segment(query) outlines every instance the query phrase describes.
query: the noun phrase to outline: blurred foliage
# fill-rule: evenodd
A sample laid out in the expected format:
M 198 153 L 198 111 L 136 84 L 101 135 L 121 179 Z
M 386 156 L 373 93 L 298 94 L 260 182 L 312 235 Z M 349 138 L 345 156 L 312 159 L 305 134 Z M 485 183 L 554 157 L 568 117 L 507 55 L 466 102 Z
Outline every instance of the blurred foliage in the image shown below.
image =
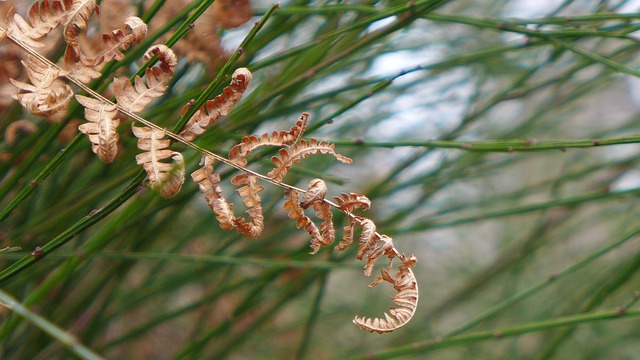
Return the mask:
M 38 128 L 12 145 L 0 141 L 0 206 L 12 210 L 0 224 L 0 247 L 21 247 L 0 252 L 1 302 L 8 303 L 4 290 L 31 311 L 0 309 L 0 354 L 3 359 L 68 358 L 75 345 L 60 340 L 73 333 L 83 345 L 106 358 L 153 359 L 292 358 L 327 359 L 370 356 L 420 358 L 423 352 L 446 346 L 429 356 L 445 359 L 546 358 L 568 359 L 639 358 L 637 309 L 640 251 L 636 196 L 640 195 L 638 99 L 640 4 L 636 1 L 331 1 L 285 1 L 244 50 L 237 66 L 247 66 L 255 75 L 250 91 L 229 116 L 216 124 L 197 144 L 222 155 L 244 135 L 288 128 L 304 110 L 312 115 L 309 135 L 337 143 L 339 152 L 354 158 L 354 166 L 336 165 L 327 156 L 306 160 L 284 181 L 303 188 L 312 176 L 327 180 L 330 194 L 351 191 L 367 195 L 373 203 L 370 215 L 381 231 L 394 237 L 397 248 L 420 259 L 415 269 L 422 296 L 413 322 L 392 334 L 371 335 L 350 324 L 354 314 L 377 316 L 391 304 L 389 286 L 368 290 L 353 250 L 340 255 L 327 248 L 311 258 L 307 236 L 282 211 L 281 189 L 268 186 L 264 194 L 266 231 L 258 240 L 222 231 L 192 182 L 175 198 L 167 200 L 139 185 L 134 138 L 122 134 L 122 153 L 112 165 L 98 162 L 85 139 L 59 136 L 67 124 L 82 116 L 78 107 L 57 123 L 29 117 L 14 103 L 7 103 L 0 116 L 0 131 L 18 119 L 30 118 Z M 169 129 L 176 124 L 183 105 L 200 94 L 217 73 L 196 60 L 179 62 L 178 78 L 168 94 L 142 115 Z M 254 19 L 239 28 L 218 33 L 230 54 L 272 3 L 252 0 Z M 105 70 L 106 83 L 115 72 L 129 74 L 138 68 L 142 46 L 130 49 L 124 62 Z M 173 34 L 195 3 L 166 27 L 151 29 L 151 39 Z M 250 166 L 259 172 L 267 172 L 270 153 L 264 151 Z M 26 321 L 34 312 L 58 327 L 45 333 L 37 321 Z M 195 170 L 199 154 L 185 148 L 189 172 Z M 131 8 L 140 15 L 166 3 L 160 1 Z M 15 208 L 11 203 L 24 188 L 31 192 Z M 37 252 L 56 241 L 56 249 L 40 259 Z M 98 208 L 105 217 L 91 224 L 91 217 Z M 0 46 L 5 55 L 13 45 L 4 41 Z M 65 148 L 65 158 L 55 162 L 56 155 Z

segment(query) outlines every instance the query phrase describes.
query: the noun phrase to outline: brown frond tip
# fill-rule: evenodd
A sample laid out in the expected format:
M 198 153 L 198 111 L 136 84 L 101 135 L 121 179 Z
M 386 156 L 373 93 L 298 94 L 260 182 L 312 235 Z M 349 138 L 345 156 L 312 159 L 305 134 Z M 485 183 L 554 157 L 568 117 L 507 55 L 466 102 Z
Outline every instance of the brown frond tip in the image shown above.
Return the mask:
M 236 217 L 234 223 L 238 231 L 243 235 L 254 238 L 259 236 L 262 232 L 264 228 L 264 221 L 259 193 L 264 190 L 263 186 L 257 184 L 257 179 L 255 176 L 248 174 L 242 174 L 235 176 L 232 180 L 232 184 L 236 186 L 243 186 L 236 190 L 243 200 L 244 204 L 248 208 L 247 213 L 249 217 L 249 221 L 247 221 L 241 217 Z
M 28 22 L 21 15 L 9 13 L 7 17 L 7 32 L 31 47 L 42 47 L 45 45 L 39 41 L 48 35 L 50 31 L 60 25 L 67 16 L 67 12 L 71 6 L 71 0 L 65 0 L 64 1 L 56 0 L 52 1 L 44 0 L 41 2 L 35 1 L 30 8 L 28 14 Z
M 130 16 L 125 21 L 125 29 L 127 33 L 121 29 L 117 29 L 102 35 L 102 40 L 104 44 L 104 49 L 93 59 L 81 58 L 84 64 L 90 67 L 94 67 L 112 60 L 120 61 L 124 59 L 124 56 L 120 50 L 126 50 L 133 44 L 138 43 L 144 39 L 147 33 L 147 26 L 142 19 L 134 16 Z
M 191 174 L 193 181 L 197 183 L 201 192 L 205 195 L 205 198 L 209 206 L 213 211 L 223 230 L 229 231 L 235 228 L 234 221 L 235 217 L 233 213 L 232 204 L 228 204 L 222 193 L 222 189 L 217 185 L 221 182 L 219 174 L 214 172 L 214 165 L 215 159 L 209 155 L 204 155 L 200 163 L 202 167 Z
M 206 102 L 188 121 L 180 135 L 189 141 L 193 141 L 198 136 L 204 133 L 208 127 L 212 125 L 216 120 L 222 116 L 227 116 L 235 105 L 242 97 L 248 86 L 252 78 L 251 72 L 245 68 L 239 68 L 233 73 L 230 85 L 224 88 L 222 93 L 215 98 Z
M 318 228 L 309 217 L 306 216 L 303 209 L 300 205 L 300 201 L 299 194 L 295 191 L 287 189 L 284 195 L 286 200 L 284 204 L 284 209 L 288 211 L 288 215 L 292 220 L 296 220 L 296 228 L 303 228 L 312 237 L 311 242 L 312 252 L 309 254 L 314 254 L 318 252 L 321 246 L 328 245 L 326 240 Z
M 25 92 L 17 94 L 13 96 L 28 112 L 37 116 L 47 117 L 64 110 L 66 110 L 73 95 L 73 91 L 69 86 L 58 79 L 62 74 L 58 69 L 41 63 L 33 57 L 28 57 L 26 61 L 21 61 L 26 70 L 29 79 L 31 84 L 24 83 L 11 78 L 10 80 L 14 85 Z
M 66 3 L 72 3 L 69 9 L 65 11 L 64 17 L 61 24 L 65 26 L 63 32 L 66 43 L 72 46 L 79 46 L 78 41 L 78 34 L 80 29 L 85 30 L 87 29 L 89 19 L 94 12 L 98 12 L 99 8 L 95 0 L 76 0 L 72 2 L 68 0 L 62 0 Z
M 138 148 L 146 152 L 136 155 L 136 160 L 137 164 L 142 166 L 147 173 L 149 183 L 151 188 L 159 192 L 162 197 L 169 198 L 175 196 L 179 191 L 184 181 L 184 163 L 182 155 L 169 149 L 170 140 L 165 139 L 166 133 L 165 131 L 154 129 L 147 127 L 137 127 L 132 125 L 132 132 L 138 139 Z M 173 164 L 161 161 L 169 158 L 175 161 Z
M 392 298 L 393 302 L 399 307 L 391 307 L 389 313 L 384 313 L 384 319 L 378 318 L 355 317 L 353 322 L 364 330 L 372 333 L 376 332 L 381 334 L 391 332 L 405 325 L 413 316 L 416 310 L 419 297 L 417 282 L 415 276 L 410 268 L 415 262 L 415 258 L 412 256 L 413 261 L 399 266 L 399 270 L 394 278 L 387 269 L 382 269 L 380 278 L 370 286 L 374 286 L 383 281 L 391 283 L 397 292 Z
M 230 149 L 228 159 L 240 166 L 245 166 L 247 163 L 246 156 L 254 150 L 262 146 L 286 146 L 294 144 L 298 141 L 304 132 L 308 123 L 309 115 L 308 113 L 303 113 L 300 118 L 292 128 L 288 131 L 273 131 L 271 135 L 267 133 L 263 134 L 259 137 L 254 135 L 243 137 L 240 143 Z
M 112 162 L 115 158 L 118 152 L 118 147 L 117 143 L 119 138 L 117 131 L 117 126 L 121 123 L 117 117 L 117 110 L 115 105 L 80 95 L 76 95 L 76 99 L 85 109 L 85 117 L 88 122 L 80 125 L 77 130 L 87 135 L 92 145 L 92 151 L 97 154 L 101 161 L 108 163 Z
M 222 190 L 219 186 L 220 180 L 219 174 L 215 173 L 213 167 L 215 159 L 209 155 L 204 155 L 200 164 L 201 168 L 192 173 L 191 178 L 198 184 L 200 191 L 204 194 L 209 206 L 214 212 L 216 218 L 220 223 L 221 228 L 228 231 L 234 229 L 246 236 L 251 237 L 256 237 L 260 235 L 264 228 L 264 221 L 263 214 L 259 192 L 263 191 L 263 186 L 257 184 L 257 177 L 247 174 L 242 174 L 235 176 L 232 180 L 232 184 L 236 186 L 241 186 L 237 191 L 242 198 L 245 205 L 247 207 L 248 221 L 244 218 L 235 216 L 233 210 L 233 204 L 227 202 L 223 195 Z
M 324 154 L 332 154 L 337 160 L 346 164 L 351 164 L 352 160 L 345 156 L 338 154 L 335 150 L 335 145 L 323 141 L 319 141 L 312 137 L 308 142 L 304 140 L 300 140 L 300 143 L 294 145 L 289 149 L 279 149 L 279 156 L 272 157 L 272 161 L 275 167 L 273 170 L 268 173 L 268 176 L 276 182 L 281 182 L 288 171 L 292 166 L 310 155 L 319 153 Z
M 341 210 L 346 212 L 353 213 L 354 210 L 358 209 L 362 209 L 367 212 L 371 206 L 371 202 L 367 197 L 363 195 L 359 195 L 355 193 L 345 194 L 347 193 L 342 193 L 340 197 L 334 197 L 338 205 Z
M 175 55 L 169 48 L 164 45 L 154 45 L 145 53 L 144 58 L 147 61 L 157 54 L 161 64 L 145 70 L 145 81 L 137 75 L 134 79 L 134 85 L 131 84 L 128 78 L 115 78 L 112 84 L 112 87 L 119 106 L 131 112 L 140 112 L 153 100 L 163 95 L 167 88 L 166 84 L 170 79 L 174 72 L 177 61 Z

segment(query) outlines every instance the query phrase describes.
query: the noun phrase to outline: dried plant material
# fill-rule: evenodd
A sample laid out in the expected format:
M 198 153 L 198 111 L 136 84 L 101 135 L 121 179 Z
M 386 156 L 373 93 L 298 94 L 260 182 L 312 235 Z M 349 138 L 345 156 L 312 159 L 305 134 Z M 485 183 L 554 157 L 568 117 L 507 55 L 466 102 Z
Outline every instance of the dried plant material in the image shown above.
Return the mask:
M 23 118 L 22 120 L 15 121 L 8 125 L 5 131 L 5 141 L 7 145 L 12 146 L 15 144 L 19 136 L 29 135 L 35 133 L 38 129 L 36 125 L 32 122 Z
M 191 176 L 194 181 L 198 184 L 200 191 L 204 194 L 209 206 L 214 212 L 216 218 L 220 223 L 221 228 L 228 231 L 234 229 L 246 236 L 251 237 L 256 237 L 260 235 L 264 228 L 264 221 L 259 193 L 264 190 L 263 186 L 257 184 L 257 179 L 254 175 L 244 174 L 236 176 L 232 179 L 232 183 L 236 186 L 241 186 L 237 191 L 242 198 L 245 205 L 248 208 L 247 213 L 249 217 L 248 221 L 241 217 L 236 217 L 233 212 L 233 204 L 227 202 L 222 193 L 222 189 L 219 187 L 220 179 L 219 174 L 215 173 L 213 167 L 215 159 L 211 156 L 205 155 L 200 163 L 202 167 L 194 172 Z
M 375 245 L 379 239 L 378 235 L 376 233 L 376 226 L 374 222 L 369 219 L 360 217 L 356 219 L 362 227 L 361 235 L 359 241 L 359 249 L 356 257 L 358 260 L 362 260 L 365 254 L 375 248 Z
M 367 197 L 363 195 L 359 195 L 355 193 L 345 194 L 347 193 L 342 193 L 340 197 L 334 197 L 334 198 L 338 204 L 339 208 L 343 211 L 351 213 L 357 209 L 362 209 L 367 212 L 370 209 L 371 203 Z
M 76 47 L 67 46 L 65 50 L 64 58 L 63 59 L 66 71 L 80 81 L 84 83 L 88 83 L 92 79 L 98 78 L 103 75 L 93 67 L 86 66 L 82 61 L 81 56 Z
M 115 78 L 112 84 L 112 89 L 119 105 L 127 111 L 136 112 L 140 112 L 153 100 L 163 95 L 167 88 L 166 84 L 170 79 L 174 72 L 177 61 L 172 51 L 164 45 L 155 45 L 146 52 L 144 58 L 147 61 L 158 53 L 161 65 L 146 69 L 145 74 L 146 83 L 138 75 L 134 79 L 135 87 L 132 86 L 128 78 Z
M 336 153 L 334 145 L 314 138 L 303 140 L 310 114 L 304 113 L 290 130 L 247 136 L 229 150 L 228 161 L 190 142 L 203 132 L 219 117 L 228 115 L 247 89 L 252 77 L 248 69 L 242 68 L 235 71 L 230 84 L 216 98 L 206 102 L 190 119 L 180 137 L 134 114 L 164 93 L 178 62 L 173 51 L 163 45 L 154 45 L 143 55 L 146 62 L 157 56 L 160 63 L 145 71 L 145 78 L 135 77 L 132 84 L 127 78 L 114 79 L 112 87 L 118 105 L 83 84 L 100 75 L 97 67 L 107 61 L 124 59 L 121 51 L 144 38 L 147 26 L 138 18 L 128 17 L 123 30 L 115 30 L 103 37 L 105 46 L 92 59 L 83 54 L 78 41 L 80 30 L 86 30 L 89 18 L 98 8 L 94 0 L 46 0 L 31 7 L 28 21 L 17 15 L 8 17 L 12 24 L 7 32 L 16 35 L 18 47 L 35 55 L 33 48 L 55 27 L 62 24 L 67 45 L 64 57 L 65 70 L 44 58 L 28 58 L 22 64 L 31 84 L 14 80 L 21 74 L 11 75 L 11 81 L 22 91 L 14 97 L 31 113 L 50 117 L 66 108 L 74 92 L 58 78 L 65 77 L 87 92 L 92 97 L 77 95 L 77 100 L 85 109 L 86 123 L 78 126 L 79 131 L 87 135 L 94 151 L 102 161 L 112 162 L 118 154 L 118 111 L 144 125 L 143 127 L 132 126 L 133 135 L 138 138 L 137 147 L 144 151 L 136 156 L 136 162 L 145 169 L 149 186 L 165 198 L 171 198 L 179 192 L 184 182 L 185 161 L 182 154 L 169 148 L 171 141 L 167 137 L 202 152 L 201 168 L 191 174 L 223 230 L 235 230 L 247 237 L 259 237 L 265 227 L 260 194 L 265 188 L 258 182 L 262 179 L 285 189 L 285 209 L 298 226 L 311 235 L 311 254 L 317 253 L 321 247 L 331 245 L 336 237 L 332 210 L 333 206 L 348 216 L 349 224 L 343 228 L 343 237 L 335 250 L 342 251 L 354 242 L 356 228 L 361 227 L 356 258 L 365 261 L 364 274 L 371 277 L 377 260 L 386 256 L 388 264 L 370 287 L 386 282 L 391 283 L 398 292 L 392 299 L 399 307 L 392 307 L 383 319 L 356 317 L 354 322 L 366 331 L 383 333 L 392 331 L 406 324 L 415 312 L 418 299 L 417 283 L 411 268 L 417 263 L 414 256 L 406 256 L 395 248 L 391 237 L 379 233 L 373 220 L 353 214 L 358 210 L 368 210 L 372 204 L 367 197 L 353 193 L 344 193 L 334 198 L 338 204 L 326 200 L 328 189 L 323 179 L 312 179 L 306 191 L 282 183 L 290 167 L 311 155 L 330 154 L 338 161 L 349 164 L 352 159 Z M 220 184 L 222 179 L 214 170 L 214 158 L 243 172 L 230 179 L 247 209 L 245 217 L 234 215 L 234 205 L 225 199 Z M 215 20 L 227 26 L 236 26 L 249 17 L 248 1 L 219 0 L 215 8 L 226 15 Z M 262 145 L 279 147 L 278 155 L 271 158 L 275 168 L 265 176 L 246 168 L 247 156 Z M 15 142 L 15 133 L 34 131 L 33 123 L 17 122 L 8 127 L 6 137 L 9 146 Z M 321 222 L 319 227 L 305 213 L 310 207 Z M 394 261 L 401 261 L 396 274 L 392 275 Z M 182 110 L 184 115 L 193 104 L 191 100 Z M 11 69 L 0 66 L 0 77 Z
M 113 162 L 118 153 L 118 142 L 119 136 L 117 132 L 117 127 L 120 122 L 117 117 L 117 110 L 115 105 L 80 95 L 76 95 L 76 99 L 85 109 L 85 117 L 88 122 L 80 125 L 77 130 L 87 135 L 92 145 L 92 151 L 97 154 L 101 161 L 108 163 Z
M 205 199 L 214 213 L 216 218 L 219 221 L 221 229 L 229 231 L 235 228 L 234 221 L 235 217 L 233 213 L 232 205 L 227 202 L 222 193 L 222 189 L 218 185 L 220 182 L 220 175 L 214 172 L 214 158 L 208 155 L 204 155 L 200 163 L 202 167 L 191 174 L 193 181 L 197 183 L 201 192 L 205 195 Z
M 221 43 L 220 36 L 224 29 L 240 26 L 251 18 L 252 10 L 248 0 L 238 0 L 230 1 L 216 0 L 193 24 L 191 29 L 184 38 L 173 46 L 174 51 L 181 57 L 185 57 L 190 63 L 200 62 L 206 66 L 210 72 L 217 72 L 219 68 L 229 57 Z M 188 0 L 172 0 L 164 3 L 149 24 L 153 32 L 175 17 L 182 10 L 192 2 Z
M 52 1 L 44 0 L 39 3 L 36 0 L 30 8 L 28 15 L 28 23 L 21 15 L 9 13 L 7 20 L 7 32 L 29 46 L 39 48 L 45 45 L 40 41 L 48 35 L 50 31 L 60 25 L 68 16 L 68 10 L 71 8 L 72 0 L 63 0 L 65 1 L 56 0 Z
M 167 132 L 147 127 L 140 127 L 132 126 L 133 133 L 138 139 L 137 147 L 146 152 L 136 155 L 136 160 L 137 164 L 142 166 L 147 173 L 149 183 L 151 188 L 157 191 L 164 197 L 173 197 L 181 187 L 184 180 L 184 163 L 180 154 L 169 149 L 170 140 L 165 138 Z M 166 163 L 161 161 L 172 157 L 174 164 Z M 170 191 L 177 189 L 176 191 Z
M 312 238 L 311 242 L 312 252 L 309 254 L 314 254 L 318 252 L 321 246 L 327 244 L 320 231 L 310 218 L 305 215 L 303 210 L 299 203 L 300 201 L 298 193 L 287 189 L 285 192 L 285 199 L 287 199 L 284 204 L 284 209 L 288 211 L 288 215 L 290 219 L 296 220 L 296 228 L 302 228 L 310 234 Z
M 295 125 L 288 131 L 275 131 L 270 135 L 267 133 L 263 134 L 259 137 L 254 135 L 243 137 L 240 143 L 231 148 L 228 155 L 229 160 L 241 166 L 245 166 L 247 163 L 246 156 L 258 147 L 265 146 L 285 146 L 295 144 L 300 138 L 306 129 L 309 117 L 309 113 L 303 113 L 302 115 Z
M 241 217 L 236 217 L 234 223 L 238 231 L 242 234 L 249 237 L 258 237 L 262 232 L 264 228 L 264 220 L 262 211 L 261 200 L 258 193 L 264 190 L 263 186 L 257 184 L 257 178 L 254 176 L 246 173 L 235 176 L 232 180 L 232 184 L 236 186 L 243 186 L 237 190 L 238 194 L 242 197 L 244 204 L 248 208 L 247 213 L 249 217 L 249 221 L 247 221 Z
M 185 181 L 185 166 L 184 159 L 181 153 L 177 152 L 173 152 L 171 157 L 173 161 L 173 168 L 166 178 L 166 179 L 154 186 L 151 187 L 160 194 L 164 198 L 168 199 L 173 197 L 179 193 Z
M 222 93 L 215 98 L 206 102 L 189 120 L 184 129 L 180 134 L 184 138 L 189 141 L 193 141 L 198 136 L 204 133 L 208 127 L 212 125 L 216 120 L 222 116 L 227 116 L 235 105 L 242 97 L 252 78 L 250 71 L 245 68 L 239 68 L 233 73 L 230 85 L 224 88 Z
M 301 139 L 299 144 L 296 144 L 289 149 L 281 149 L 278 156 L 271 157 L 275 168 L 267 174 L 273 181 L 281 182 L 288 171 L 292 166 L 310 155 L 319 153 L 324 154 L 331 154 L 339 161 L 346 164 L 351 164 L 352 160 L 345 156 L 336 153 L 334 145 L 323 141 L 319 141 L 313 137 L 307 142 Z
M 63 34 L 66 43 L 70 46 L 79 47 L 78 38 L 79 31 L 87 29 L 89 19 L 93 13 L 98 11 L 98 7 L 95 0 L 73 0 L 70 9 L 65 11 L 65 16 L 62 22 L 64 26 Z M 71 1 L 65 0 L 66 4 Z
M 73 95 L 73 91 L 69 86 L 58 79 L 60 71 L 50 66 L 46 66 L 31 58 L 22 62 L 27 72 L 28 77 L 32 84 L 23 83 L 14 79 L 9 79 L 14 85 L 25 92 L 14 95 L 13 98 L 19 101 L 22 106 L 31 114 L 44 117 L 50 116 L 62 110 L 66 110 Z
M 218 0 L 212 5 L 213 23 L 223 28 L 228 29 L 239 27 L 251 19 L 253 13 L 248 0 Z
M 126 50 L 133 44 L 138 43 L 144 39 L 147 33 L 147 26 L 142 19 L 134 16 L 130 16 L 125 21 L 125 26 L 127 33 L 121 29 L 114 30 L 110 33 L 106 33 L 102 35 L 102 39 L 105 46 L 103 50 L 93 59 L 84 64 L 88 66 L 93 67 L 112 60 L 122 61 L 124 57 L 120 50 Z
M 386 333 L 394 331 L 407 323 L 413 316 L 416 310 L 419 296 L 417 282 L 415 276 L 409 266 L 404 264 L 399 266 L 399 270 L 395 278 L 391 276 L 388 270 L 384 269 L 382 271 L 381 281 L 374 282 L 371 286 L 374 286 L 383 280 L 392 284 L 397 292 L 391 299 L 400 307 L 391 307 L 389 313 L 384 313 L 385 319 L 360 317 L 356 316 L 353 322 L 364 330 L 369 332 Z

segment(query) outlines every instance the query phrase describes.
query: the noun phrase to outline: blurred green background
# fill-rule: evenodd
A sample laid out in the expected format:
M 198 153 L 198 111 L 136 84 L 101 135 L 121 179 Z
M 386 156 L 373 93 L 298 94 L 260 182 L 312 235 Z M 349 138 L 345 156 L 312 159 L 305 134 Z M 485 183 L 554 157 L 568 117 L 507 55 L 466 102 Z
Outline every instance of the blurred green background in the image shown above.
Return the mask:
M 354 159 L 354 165 L 337 164 L 330 156 L 313 156 L 297 165 L 284 182 L 305 188 L 310 178 L 323 177 L 332 196 L 349 191 L 367 195 L 373 203 L 370 213 L 380 232 L 392 236 L 399 251 L 419 257 L 414 271 L 422 294 L 414 320 L 396 332 L 383 335 L 365 333 L 351 323 L 354 315 L 381 316 L 391 304 L 389 284 L 369 290 L 354 246 L 342 254 L 327 248 L 310 257 L 309 236 L 286 217 L 280 188 L 264 184 L 265 232 L 255 240 L 222 230 L 189 177 L 179 196 L 167 201 L 141 185 L 129 120 L 120 125 L 121 153 L 113 164 L 102 164 L 91 151 L 88 140 L 73 133 L 83 112 L 76 104 L 63 116 L 48 121 L 25 114 L 9 95 L 18 92 L 7 78 L 25 78 L 18 61 L 23 54 L 5 39 L 0 45 L 3 61 L 0 77 L 1 114 L 0 171 L 0 248 L 13 247 L 0 253 L 1 302 L 7 304 L 11 296 L 29 309 L 23 314 L 0 306 L 0 358 L 5 359 L 64 359 L 83 356 L 76 343 L 63 341 L 70 333 L 91 350 L 109 359 L 269 359 L 416 358 L 453 359 L 640 359 L 638 315 L 640 252 L 637 197 L 640 193 L 638 95 L 640 91 L 637 32 L 640 28 L 640 1 L 446 1 L 297 1 L 283 1 L 229 71 L 245 65 L 253 72 L 253 84 L 231 114 L 217 123 L 195 143 L 223 156 L 244 135 L 288 129 L 303 111 L 312 114 L 307 135 L 335 143 L 337 151 Z M 217 16 L 227 2 L 221 0 L 196 21 L 189 34 L 174 46 L 181 59 L 168 95 L 150 105 L 142 116 L 165 128 L 173 128 L 185 103 L 198 96 L 215 77 L 254 25 L 273 6 L 270 1 L 232 2 L 239 8 Z M 88 41 L 121 25 L 128 13 L 152 19 L 147 46 L 168 39 L 193 12 L 213 1 L 103 2 L 87 33 Z M 130 76 L 141 66 L 145 43 L 127 50 L 124 62 L 107 66 L 92 88 L 103 90 L 114 76 Z M 37 128 L 10 143 L 4 130 L 19 119 L 29 119 Z M 56 61 L 63 53 L 58 29 L 41 53 Z M 263 151 L 253 157 L 249 167 L 266 175 L 273 152 Z M 188 174 L 197 168 L 200 155 L 175 143 L 186 159 Z M 0 2 L 3 15 L 12 7 L 25 17 L 29 3 Z M 241 26 L 223 24 L 227 18 L 251 10 Z M 46 335 L 34 313 L 59 326 Z M 335 213 L 336 228 L 346 225 L 345 216 Z M 224 180 L 237 173 L 229 168 L 221 168 Z M 228 195 L 235 191 L 228 181 L 222 187 Z M 221 78 L 218 91 L 229 82 Z

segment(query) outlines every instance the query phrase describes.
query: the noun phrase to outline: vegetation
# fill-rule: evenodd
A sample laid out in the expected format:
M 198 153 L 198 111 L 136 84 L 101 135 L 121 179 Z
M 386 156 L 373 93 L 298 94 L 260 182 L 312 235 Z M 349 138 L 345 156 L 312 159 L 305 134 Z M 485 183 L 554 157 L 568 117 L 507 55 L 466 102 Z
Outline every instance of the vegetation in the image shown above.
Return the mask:
M 0 349 L 3 359 L 60 358 L 350 358 L 421 357 L 425 351 L 444 358 L 624 358 L 637 353 L 637 272 L 640 262 L 634 195 L 639 194 L 637 164 L 637 87 L 638 13 L 631 1 L 567 1 L 533 6 L 514 1 L 291 1 L 280 4 L 229 0 L 124 2 L 112 0 L 51 0 L 32 4 L 0 2 L 6 21 L 0 30 L 0 130 L 0 242 Z M 244 204 L 247 216 L 237 215 Z

